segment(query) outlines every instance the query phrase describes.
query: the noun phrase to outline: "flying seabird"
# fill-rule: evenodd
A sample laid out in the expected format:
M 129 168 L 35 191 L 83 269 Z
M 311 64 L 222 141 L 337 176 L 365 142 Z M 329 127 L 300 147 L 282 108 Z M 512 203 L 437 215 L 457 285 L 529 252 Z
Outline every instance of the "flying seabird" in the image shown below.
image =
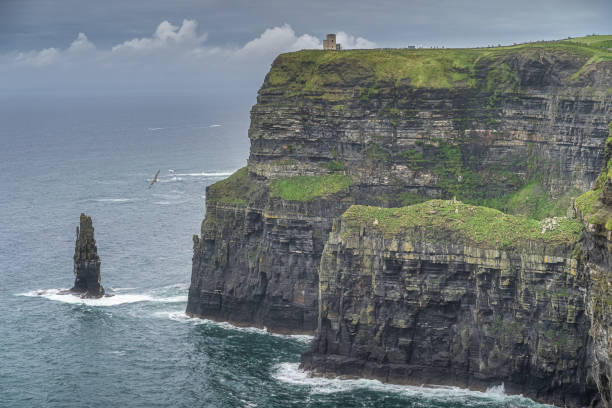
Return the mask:
M 149 185 L 148 188 L 150 189 L 154 184 L 154 183 L 158 182 L 158 176 L 160 172 L 160 170 L 157 170 L 157 171 L 153 179 Z

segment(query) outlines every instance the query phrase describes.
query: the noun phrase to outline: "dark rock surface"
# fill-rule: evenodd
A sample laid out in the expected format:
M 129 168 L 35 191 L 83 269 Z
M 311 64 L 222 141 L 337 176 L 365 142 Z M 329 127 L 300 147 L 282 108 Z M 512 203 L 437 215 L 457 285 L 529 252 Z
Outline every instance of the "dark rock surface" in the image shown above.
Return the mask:
M 588 383 L 589 361 L 588 350 L 590 322 L 585 312 L 584 288 L 587 284 L 587 276 L 579 270 L 577 261 L 571 257 L 573 242 L 555 244 L 533 241 L 520 248 L 501 250 L 477 246 L 454 233 L 438 229 L 433 225 L 410 229 L 391 235 L 381 233 L 373 223 L 349 226 L 343 217 L 335 224 L 322 256 L 319 272 L 320 296 L 318 329 L 311 349 L 302 356 L 302 367 L 321 375 L 343 375 L 374 378 L 401 384 L 430 384 L 451 385 L 483 390 L 495 384 L 504 384 L 506 392 L 525 395 L 536 400 L 561 406 L 587 406 L 597 395 L 596 384 Z
M 603 405 L 608 408 L 612 407 L 612 177 L 612 123 L 606 147 L 606 160 L 607 164 L 598 180 L 595 190 L 589 193 L 593 194 L 595 201 L 590 207 L 578 207 L 577 212 L 584 224 L 579 256 L 588 279 L 586 302 L 588 314 L 591 320 L 590 334 L 592 338 L 590 345 L 592 370 L 589 376 L 598 386 Z M 583 201 L 577 198 L 577 203 Z
M 80 214 L 80 225 L 76 230 L 76 239 L 74 259 L 74 268 L 75 280 L 74 285 L 69 292 L 80 294 L 85 298 L 99 298 L 105 295 L 104 287 L 100 284 L 101 280 L 100 268 L 101 262 L 97 252 L 96 243 L 94 237 L 94 230 L 91 218 L 83 213 Z

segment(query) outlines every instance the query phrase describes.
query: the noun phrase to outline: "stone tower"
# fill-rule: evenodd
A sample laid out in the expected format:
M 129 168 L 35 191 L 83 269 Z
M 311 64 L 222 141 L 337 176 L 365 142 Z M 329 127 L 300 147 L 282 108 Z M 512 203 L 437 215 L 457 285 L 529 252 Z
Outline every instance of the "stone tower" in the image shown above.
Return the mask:
M 80 214 L 80 227 L 77 227 L 76 232 L 77 237 L 75 246 L 74 265 L 75 282 L 73 287 L 70 291 L 74 293 L 81 293 L 83 298 L 98 298 L 103 296 L 105 291 L 100 283 L 101 279 L 100 268 L 101 262 L 97 252 L 96 243 L 94 237 L 94 230 L 91 218 L 82 213 Z
M 336 34 L 327 34 L 327 38 L 323 41 L 323 49 L 326 50 L 339 50 L 341 49 L 341 45 L 336 43 Z

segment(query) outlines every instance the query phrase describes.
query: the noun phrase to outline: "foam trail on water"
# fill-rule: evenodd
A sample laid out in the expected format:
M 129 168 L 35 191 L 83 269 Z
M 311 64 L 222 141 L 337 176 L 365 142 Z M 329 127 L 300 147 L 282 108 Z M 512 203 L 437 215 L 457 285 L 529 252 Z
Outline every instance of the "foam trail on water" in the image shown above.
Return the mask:
M 177 173 L 173 174 L 176 176 L 189 177 L 224 177 L 232 175 L 235 172 L 231 171 L 233 172 L 210 172 L 188 173 Z
M 310 376 L 307 372 L 299 369 L 299 363 L 277 363 L 273 368 L 272 377 L 278 381 L 292 385 L 308 387 L 313 394 L 329 394 L 341 392 L 348 392 L 358 389 L 364 389 L 378 392 L 395 393 L 407 397 L 426 399 L 434 399 L 438 401 L 456 404 L 460 402 L 466 406 L 491 406 L 492 402 L 496 406 L 513 407 L 517 406 L 524 407 L 552 407 L 548 405 L 540 404 L 521 395 L 506 395 L 503 384 L 489 388 L 486 392 L 473 391 L 456 387 L 422 385 L 424 386 L 408 386 L 383 383 L 377 380 L 361 379 L 350 379 L 315 377 Z
M 210 128 L 214 128 L 222 126 L 223 125 L 217 124 L 213 124 L 211 125 L 185 125 L 181 126 L 159 127 L 149 127 L 148 130 L 151 131 L 169 130 L 180 129 L 197 129 Z
M 160 178 L 159 181 L 161 183 L 180 182 L 183 181 L 183 178 L 175 175 L 171 177 L 166 179 L 167 178 Z
M 61 294 L 67 289 L 48 289 L 44 290 L 37 290 L 19 294 L 17 296 L 40 297 L 50 300 L 71 304 L 83 304 L 89 306 L 98 306 L 103 307 L 114 306 L 128 303 L 145 302 L 169 303 L 187 302 L 187 296 L 183 295 L 166 297 L 156 297 L 149 294 L 140 294 L 136 293 L 132 294 L 116 294 L 112 296 L 104 297 L 97 299 L 84 299 L 72 294 Z
M 183 323 L 187 323 L 195 325 L 207 325 L 216 326 L 228 330 L 240 331 L 241 332 L 267 335 L 277 337 L 294 340 L 308 344 L 312 341 L 313 337 L 312 335 L 287 335 L 270 332 L 265 327 L 264 329 L 253 327 L 244 327 L 236 326 L 226 322 L 218 322 L 206 319 L 202 319 L 195 317 L 189 317 L 182 311 L 164 311 L 162 312 L 155 312 L 153 316 L 164 318 L 168 318 L 175 321 Z
M 100 202 L 119 203 L 124 203 L 136 201 L 138 200 L 134 198 L 101 198 L 99 199 L 95 199 L 92 201 Z

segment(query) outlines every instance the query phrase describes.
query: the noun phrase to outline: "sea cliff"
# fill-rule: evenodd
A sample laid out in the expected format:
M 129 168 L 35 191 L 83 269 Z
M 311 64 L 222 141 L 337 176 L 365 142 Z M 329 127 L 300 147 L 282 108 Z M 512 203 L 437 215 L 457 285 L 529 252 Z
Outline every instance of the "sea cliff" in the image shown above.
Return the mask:
M 324 250 L 319 271 L 320 287 L 319 326 L 313 346 L 303 357 L 303 367 L 321 374 L 364 376 L 399 383 L 456 385 L 484 390 L 492 384 L 504 384 L 507 392 L 524 394 L 543 402 L 574 406 L 588 405 L 596 391 L 594 384 L 587 384 L 589 359 L 587 351 L 589 322 L 585 312 L 584 290 L 588 279 L 572 255 L 581 227 L 580 220 L 564 218 L 537 221 L 455 201 L 434 200 L 403 208 L 350 207 L 335 224 Z
M 502 380 L 511 392 L 521 392 L 542 400 L 577 405 L 597 399 L 597 386 L 610 379 L 606 311 L 600 307 L 608 283 L 609 235 L 605 225 L 584 222 L 586 211 L 572 200 L 592 189 L 606 161 L 604 149 L 612 116 L 612 56 L 607 36 L 484 49 L 303 51 L 278 56 L 266 77 L 251 113 L 249 165 L 206 189 L 206 215 L 200 236 L 194 236 L 193 268 L 187 311 L 190 315 L 267 328 L 276 332 L 317 332 L 312 350 L 304 356 L 304 367 L 326 374 L 366 375 L 398 382 L 433 382 L 478 387 Z M 393 211 L 383 216 L 354 218 L 373 211 Z M 603 368 L 594 374 L 590 365 L 595 354 Z M 416 211 L 425 211 L 417 222 L 407 220 Z

